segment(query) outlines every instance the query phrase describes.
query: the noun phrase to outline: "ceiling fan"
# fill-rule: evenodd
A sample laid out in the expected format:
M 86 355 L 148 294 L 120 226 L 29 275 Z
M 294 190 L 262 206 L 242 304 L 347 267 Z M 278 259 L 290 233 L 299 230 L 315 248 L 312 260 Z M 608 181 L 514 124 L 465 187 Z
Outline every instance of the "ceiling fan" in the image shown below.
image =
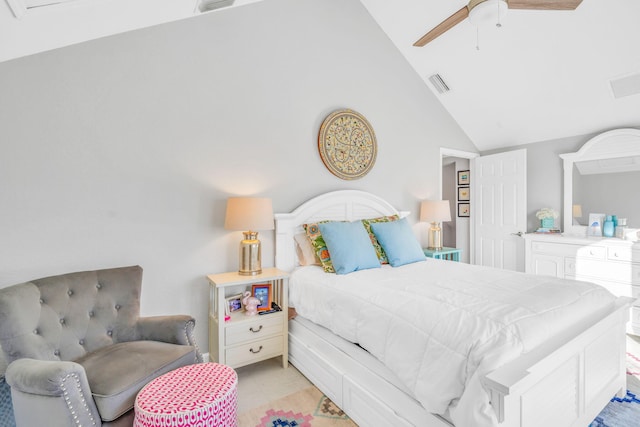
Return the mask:
M 413 46 L 421 47 L 438 37 L 468 17 L 473 22 L 475 20 L 480 21 L 489 16 L 498 16 L 502 17 L 508 9 L 550 10 L 575 10 L 583 0 L 470 0 L 468 4 L 446 19 L 414 43 Z

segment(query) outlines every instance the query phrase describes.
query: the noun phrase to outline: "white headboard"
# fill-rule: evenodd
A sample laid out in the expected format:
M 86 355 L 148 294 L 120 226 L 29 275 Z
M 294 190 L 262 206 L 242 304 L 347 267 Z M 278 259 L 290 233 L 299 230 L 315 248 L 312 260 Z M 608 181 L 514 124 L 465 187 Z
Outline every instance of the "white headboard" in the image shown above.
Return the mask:
M 398 214 L 402 217 L 408 216 L 408 212 L 399 212 L 390 204 L 378 196 L 364 191 L 354 190 L 341 190 L 322 194 L 303 203 L 291 213 L 281 213 L 275 214 L 275 263 L 276 267 L 285 271 L 290 271 L 297 266 L 297 261 L 295 248 L 294 235 L 303 231 L 302 224 L 325 220 L 342 220 L 351 221 L 380 216 Z

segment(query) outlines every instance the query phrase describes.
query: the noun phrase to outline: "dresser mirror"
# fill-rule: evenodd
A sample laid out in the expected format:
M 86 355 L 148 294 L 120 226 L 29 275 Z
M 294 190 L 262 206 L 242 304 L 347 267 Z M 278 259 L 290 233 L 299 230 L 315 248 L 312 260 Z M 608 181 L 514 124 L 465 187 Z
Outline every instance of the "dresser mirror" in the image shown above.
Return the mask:
M 577 152 L 559 155 L 563 159 L 564 175 L 563 229 L 566 234 L 585 236 L 590 213 L 599 213 L 627 219 L 627 225 L 631 228 L 640 228 L 640 147 L 640 129 L 616 129 L 596 136 L 584 144 Z

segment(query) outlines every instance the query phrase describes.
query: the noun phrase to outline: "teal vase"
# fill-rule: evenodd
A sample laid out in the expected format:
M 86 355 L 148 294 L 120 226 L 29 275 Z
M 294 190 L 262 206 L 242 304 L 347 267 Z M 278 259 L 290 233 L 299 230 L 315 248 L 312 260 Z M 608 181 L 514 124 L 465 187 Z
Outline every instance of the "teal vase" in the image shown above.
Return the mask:
M 554 226 L 554 219 L 552 218 L 543 218 L 545 219 L 541 219 L 541 228 L 552 229 Z
M 603 236 L 608 237 L 613 237 L 614 233 L 614 223 L 611 216 L 607 216 L 605 221 L 603 225 Z

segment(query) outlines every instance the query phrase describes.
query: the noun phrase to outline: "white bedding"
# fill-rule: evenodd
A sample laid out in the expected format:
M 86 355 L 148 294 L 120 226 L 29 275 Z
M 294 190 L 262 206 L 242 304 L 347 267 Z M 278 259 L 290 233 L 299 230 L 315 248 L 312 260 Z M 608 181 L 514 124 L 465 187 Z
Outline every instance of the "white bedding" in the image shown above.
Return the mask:
M 614 297 L 602 287 L 589 283 L 532 275 L 470 265 L 456 262 L 429 259 L 425 261 L 394 268 L 389 266 L 342 275 L 330 274 L 315 266 L 300 267 L 292 273 L 289 284 L 290 302 L 300 315 L 363 347 L 393 371 L 429 413 L 443 414 L 449 409 L 449 416 L 456 426 L 495 426 L 497 422 L 481 379 L 485 374 L 535 347 L 557 332 L 601 313 L 613 303 Z

